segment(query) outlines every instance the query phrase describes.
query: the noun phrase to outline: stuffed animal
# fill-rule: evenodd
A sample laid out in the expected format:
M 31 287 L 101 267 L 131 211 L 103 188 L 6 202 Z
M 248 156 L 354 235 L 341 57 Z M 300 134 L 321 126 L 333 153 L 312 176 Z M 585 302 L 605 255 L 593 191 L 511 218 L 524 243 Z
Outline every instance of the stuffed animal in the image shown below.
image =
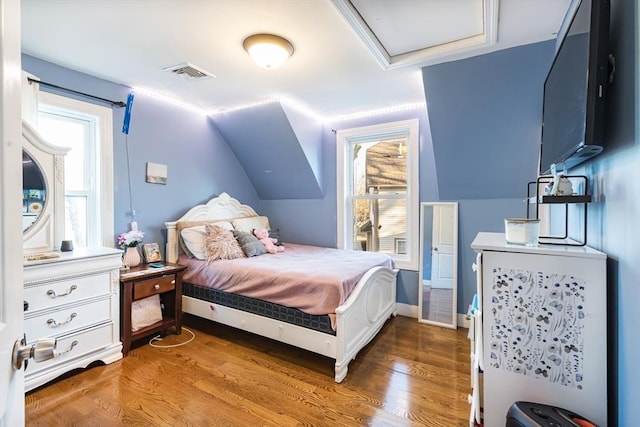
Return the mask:
M 255 229 L 254 234 L 258 239 L 265 247 L 268 253 L 275 254 L 275 253 L 284 251 L 284 246 L 276 246 L 277 239 L 271 238 L 269 236 L 268 230 L 264 229 Z

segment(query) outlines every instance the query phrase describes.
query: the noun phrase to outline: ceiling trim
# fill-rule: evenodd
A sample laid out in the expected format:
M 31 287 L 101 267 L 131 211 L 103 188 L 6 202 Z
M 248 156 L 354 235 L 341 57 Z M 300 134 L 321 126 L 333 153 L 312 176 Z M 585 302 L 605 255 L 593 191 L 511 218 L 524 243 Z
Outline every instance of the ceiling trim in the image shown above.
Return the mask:
M 478 35 L 433 46 L 407 53 L 396 55 L 390 55 L 364 20 L 350 0 L 331 0 L 334 5 L 361 39 L 381 67 L 386 70 L 398 68 L 423 62 L 432 62 L 453 53 L 459 53 L 492 46 L 497 43 L 498 33 L 499 0 L 483 0 L 483 33 Z

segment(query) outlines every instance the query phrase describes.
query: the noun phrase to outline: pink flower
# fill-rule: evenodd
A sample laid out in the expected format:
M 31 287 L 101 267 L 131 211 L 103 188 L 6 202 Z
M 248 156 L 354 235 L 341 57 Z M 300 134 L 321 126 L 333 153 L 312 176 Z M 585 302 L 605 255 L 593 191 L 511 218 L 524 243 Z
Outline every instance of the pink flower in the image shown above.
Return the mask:
M 144 234 L 142 231 L 136 230 L 130 230 L 132 231 L 122 233 L 118 236 L 117 241 L 118 245 L 122 248 L 131 247 L 136 247 L 143 240 Z

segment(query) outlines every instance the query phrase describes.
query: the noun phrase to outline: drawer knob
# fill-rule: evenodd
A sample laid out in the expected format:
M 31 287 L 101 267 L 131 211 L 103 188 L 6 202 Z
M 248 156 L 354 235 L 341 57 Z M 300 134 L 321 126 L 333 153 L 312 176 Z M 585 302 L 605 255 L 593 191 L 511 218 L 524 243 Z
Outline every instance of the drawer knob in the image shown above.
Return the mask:
M 62 297 L 70 295 L 73 291 L 77 289 L 77 287 L 76 285 L 72 285 L 67 292 L 60 294 L 55 294 L 57 293 L 53 290 L 48 290 L 47 293 L 48 296 L 54 299 L 60 297 Z
M 158 290 L 159 288 L 160 290 L 160 285 L 159 284 L 155 284 L 154 287 L 154 289 Z
M 47 320 L 47 323 L 50 327 L 55 328 L 60 327 L 69 323 L 77 316 L 77 313 L 73 312 L 70 316 L 65 322 L 59 323 L 55 321 L 55 320 L 51 318 Z

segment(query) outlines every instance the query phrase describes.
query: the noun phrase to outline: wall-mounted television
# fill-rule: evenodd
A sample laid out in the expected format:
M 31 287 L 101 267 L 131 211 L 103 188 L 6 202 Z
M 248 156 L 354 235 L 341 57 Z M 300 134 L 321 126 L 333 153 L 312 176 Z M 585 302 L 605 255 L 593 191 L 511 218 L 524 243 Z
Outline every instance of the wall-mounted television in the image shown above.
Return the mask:
M 539 171 L 541 175 L 548 174 L 554 164 L 558 171 L 567 170 L 602 152 L 605 144 L 605 107 L 609 73 L 609 52 L 608 48 L 610 7 L 610 0 L 573 0 L 565 16 L 557 37 L 555 56 L 544 84 L 541 148 L 539 162 Z

